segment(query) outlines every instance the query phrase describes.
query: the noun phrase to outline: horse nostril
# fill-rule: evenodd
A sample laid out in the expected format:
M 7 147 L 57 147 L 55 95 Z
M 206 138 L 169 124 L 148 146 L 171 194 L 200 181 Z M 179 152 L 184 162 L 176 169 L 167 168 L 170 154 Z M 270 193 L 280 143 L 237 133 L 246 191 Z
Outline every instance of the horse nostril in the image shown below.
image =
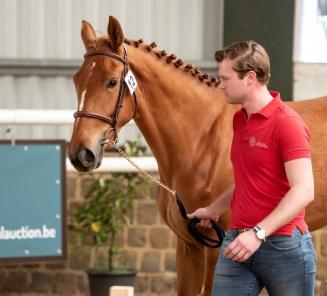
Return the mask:
M 94 153 L 90 150 L 86 148 L 82 149 L 81 149 L 78 154 L 78 158 L 83 165 L 83 166 L 88 168 L 89 167 L 94 166 L 95 162 L 95 157 Z

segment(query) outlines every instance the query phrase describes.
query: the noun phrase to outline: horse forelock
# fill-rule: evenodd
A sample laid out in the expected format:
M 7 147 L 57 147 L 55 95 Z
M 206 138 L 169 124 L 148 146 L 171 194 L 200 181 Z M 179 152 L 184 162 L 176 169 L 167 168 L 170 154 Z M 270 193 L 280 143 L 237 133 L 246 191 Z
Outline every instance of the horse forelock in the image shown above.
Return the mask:
M 117 54 L 122 55 L 123 55 L 123 49 L 119 49 L 118 51 L 114 48 L 113 48 L 111 44 L 110 39 L 108 36 L 109 35 L 100 35 L 99 37 L 98 35 L 95 43 L 95 47 L 91 49 L 94 50 L 102 50 L 106 51 L 108 50 Z

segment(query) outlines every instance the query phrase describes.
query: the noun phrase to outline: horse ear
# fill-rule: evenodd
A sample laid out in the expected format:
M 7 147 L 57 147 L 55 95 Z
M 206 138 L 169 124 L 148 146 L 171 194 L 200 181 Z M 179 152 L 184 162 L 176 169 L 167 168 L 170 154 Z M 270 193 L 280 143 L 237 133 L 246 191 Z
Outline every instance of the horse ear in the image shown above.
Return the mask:
M 91 24 L 84 20 L 82 22 L 81 36 L 84 43 L 86 49 L 93 48 L 95 48 L 96 34 Z
M 120 47 L 124 40 L 124 36 L 123 31 L 119 22 L 115 17 L 111 16 L 109 17 L 108 32 L 110 43 L 113 49 L 117 49 Z

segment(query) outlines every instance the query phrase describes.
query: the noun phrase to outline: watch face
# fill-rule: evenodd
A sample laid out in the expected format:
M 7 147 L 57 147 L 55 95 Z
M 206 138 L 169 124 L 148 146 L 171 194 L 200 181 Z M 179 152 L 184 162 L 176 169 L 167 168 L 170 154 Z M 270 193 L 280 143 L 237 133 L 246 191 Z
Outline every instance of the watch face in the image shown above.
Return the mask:
M 259 239 L 263 240 L 265 238 L 265 234 L 264 230 L 258 230 L 256 234 Z

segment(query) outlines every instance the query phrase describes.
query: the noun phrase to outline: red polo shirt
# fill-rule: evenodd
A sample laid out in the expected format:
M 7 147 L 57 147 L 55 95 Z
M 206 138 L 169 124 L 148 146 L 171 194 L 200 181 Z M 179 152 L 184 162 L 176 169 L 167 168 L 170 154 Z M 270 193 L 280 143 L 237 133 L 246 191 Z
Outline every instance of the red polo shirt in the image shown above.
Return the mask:
M 234 171 L 235 189 L 231 205 L 232 217 L 230 228 L 252 228 L 267 216 L 278 205 L 281 200 L 290 189 L 285 170 L 284 163 L 294 159 L 310 157 L 310 134 L 307 126 L 296 112 L 287 106 L 281 101 L 279 93 L 275 92 L 270 92 L 274 99 L 259 112 L 251 115 L 248 120 L 244 107 L 234 115 L 233 124 L 234 134 L 231 152 L 231 158 Z M 303 234 L 308 228 L 304 220 L 305 211 L 303 210 L 290 222 L 275 232 L 275 234 L 284 234 L 291 235 L 293 228 L 298 227 Z

